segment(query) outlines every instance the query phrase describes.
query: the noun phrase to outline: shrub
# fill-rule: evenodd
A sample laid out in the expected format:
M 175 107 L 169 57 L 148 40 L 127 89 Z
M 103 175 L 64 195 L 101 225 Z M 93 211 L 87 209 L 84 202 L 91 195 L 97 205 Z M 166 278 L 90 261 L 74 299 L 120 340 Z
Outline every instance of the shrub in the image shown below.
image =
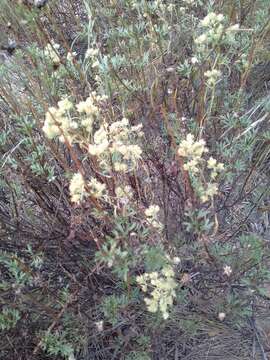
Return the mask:
M 4 1 L 0 4 L 1 30 L 8 35 L 1 45 L 3 52 L 0 89 L 1 132 L 0 139 L 0 198 L 2 290 L 0 319 L 3 345 L 1 355 L 8 359 L 14 351 L 28 359 L 44 356 L 48 358 L 139 359 L 171 359 L 173 345 L 186 356 L 192 347 L 222 327 L 243 332 L 255 315 L 257 302 L 269 300 L 264 285 L 269 278 L 268 264 L 269 252 L 267 236 L 269 201 L 268 187 L 269 133 L 265 125 L 269 117 L 267 86 L 259 88 L 254 80 L 270 64 L 266 54 L 269 43 L 268 1 L 143 1 L 122 0 L 118 1 Z M 185 346 L 175 345 L 175 336 L 184 339 Z

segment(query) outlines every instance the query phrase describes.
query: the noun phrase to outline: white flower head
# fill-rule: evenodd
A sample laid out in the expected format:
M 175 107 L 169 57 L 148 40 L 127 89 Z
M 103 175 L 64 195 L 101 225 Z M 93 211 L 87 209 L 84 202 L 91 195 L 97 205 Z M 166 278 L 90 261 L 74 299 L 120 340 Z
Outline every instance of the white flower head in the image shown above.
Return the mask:
M 145 215 L 148 217 L 156 218 L 158 213 L 160 210 L 159 206 L 157 205 L 150 205 L 150 207 L 145 210 Z
M 104 321 L 103 320 L 95 322 L 96 327 L 98 331 L 98 332 L 102 332 L 104 328 Z
M 222 72 L 216 69 L 212 69 L 205 72 L 204 74 L 207 79 L 207 83 L 209 86 L 213 86 L 217 83 L 219 78 L 221 78 Z
M 78 112 L 80 113 L 84 113 L 88 115 L 98 115 L 99 111 L 99 109 L 96 103 L 97 103 L 98 100 L 96 95 L 97 94 L 93 93 L 84 101 L 79 102 L 76 106 Z
M 171 260 L 173 260 L 173 264 L 176 265 L 178 265 L 181 261 L 182 260 L 178 257 L 175 257 Z
M 213 12 L 211 12 L 201 21 L 201 25 L 204 27 L 212 27 L 220 23 L 224 20 L 224 15 L 222 14 L 217 14 Z
M 72 62 L 73 60 L 77 55 L 77 53 L 75 52 L 68 52 L 67 55 L 67 61 Z
M 221 321 L 223 321 L 225 319 L 226 315 L 226 313 L 222 312 L 221 311 L 218 315 L 218 319 Z
M 115 162 L 114 165 L 114 170 L 117 172 L 126 172 L 128 171 L 128 167 L 127 164 L 118 162 Z
M 232 268 L 230 266 L 226 265 L 225 265 L 223 269 L 224 270 L 223 273 L 229 277 L 230 276 L 232 272 Z
M 95 48 L 88 48 L 85 54 L 85 58 L 87 58 L 85 59 L 97 56 L 99 54 L 99 50 Z
M 217 161 L 217 160 L 212 157 L 210 157 L 207 162 L 208 168 L 210 169 L 214 169 L 216 167 Z
M 100 198 L 105 195 L 106 187 L 107 186 L 103 183 L 99 182 L 96 178 L 92 178 L 90 182 L 89 183 L 90 190 L 93 195 L 97 198 Z
M 198 63 L 199 61 L 197 57 L 193 56 L 191 59 L 191 63 L 194 65 Z
M 68 98 L 69 97 L 65 97 L 65 98 L 61 100 L 57 103 L 59 110 L 60 114 L 63 114 L 68 111 L 72 109 L 73 108 L 73 104 L 72 103 Z
M 200 36 L 195 39 L 195 44 L 200 45 L 202 45 L 206 43 L 207 41 L 207 35 L 205 34 L 201 34 Z

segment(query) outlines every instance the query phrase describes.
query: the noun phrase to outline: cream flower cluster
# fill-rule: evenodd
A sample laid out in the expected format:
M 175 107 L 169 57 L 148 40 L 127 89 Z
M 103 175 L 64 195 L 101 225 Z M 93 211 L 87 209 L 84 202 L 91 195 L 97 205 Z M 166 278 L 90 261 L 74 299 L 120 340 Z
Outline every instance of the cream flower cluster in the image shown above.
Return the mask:
M 93 137 L 93 143 L 89 145 L 88 149 L 90 154 L 97 157 L 100 164 L 105 170 L 109 170 L 112 159 L 114 172 L 126 172 L 132 170 L 137 167 L 138 162 L 141 157 L 142 151 L 139 145 L 130 143 L 131 139 L 137 136 L 142 136 L 143 133 L 141 132 L 142 124 L 135 126 L 130 126 L 128 119 L 124 118 L 120 121 L 115 122 L 110 125 L 106 124 L 102 125 L 95 133 Z
M 67 97 L 57 103 L 58 107 L 50 107 L 47 112 L 45 118 L 43 129 L 44 132 L 49 139 L 52 139 L 58 137 L 61 142 L 64 142 L 66 138 L 71 143 L 76 140 L 76 133 L 74 130 L 78 129 L 79 126 L 86 130 L 87 132 L 91 133 L 93 124 L 95 120 L 100 114 L 100 106 L 101 102 L 107 99 L 107 97 L 96 94 L 96 92 L 92 92 L 86 100 L 79 102 L 76 106 L 77 111 L 81 117 L 75 119 L 71 117 L 70 111 L 75 108 L 73 104 Z
M 205 29 L 205 30 L 200 36 L 195 39 L 195 44 L 199 46 L 203 46 L 212 44 L 218 42 L 221 38 L 224 31 L 224 26 L 223 24 L 224 20 L 224 16 L 221 14 L 217 14 L 213 12 L 210 12 L 200 23 L 201 27 Z
M 221 71 L 220 71 L 216 69 L 212 69 L 205 72 L 204 75 L 207 79 L 207 82 L 206 82 L 209 87 L 211 87 L 215 86 L 218 80 L 221 76 L 222 75 Z
M 86 59 L 95 57 L 99 54 L 99 50 L 96 48 L 88 48 L 85 54 L 85 57 Z
M 99 156 L 105 152 L 108 149 L 109 145 L 109 140 L 107 134 L 107 132 L 105 126 L 102 125 L 99 130 L 95 132 L 94 137 L 94 143 L 89 145 L 88 150 L 90 154 L 95 156 Z
M 207 162 L 207 168 L 211 170 L 211 174 L 210 175 L 211 179 L 216 179 L 216 178 L 218 175 L 218 173 L 224 170 L 224 164 L 222 163 L 218 163 L 217 160 L 212 157 L 210 157 Z
M 56 43 L 52 40 L 50 44 L 49 42 L 43 50 L 44 55 L 46 59 L 54 65 L 60 65 L 61 63 L 61 57 L 59 52 L 60 46 L 58 43 Z M 73 61 L 77 55 L 77 53 L 72 51 L 68 51 L 66 57 L 67 62 L 72 63 Z
M 172 3 L 168 3 L 167 1 L 163 2 L 159 1 L 156 1 L 156 2 L 152 4 L 154 5 L 155 9 L 159 10 L 159 9 L 164 12 L 166 11 L 171 12 L 174 10 L 176 5 Z
M 44 132 L 49 139 L 54 139 L 52 138 L 58 137 L 61 142 L 65 142 L 65 138 L 71 142 L 72 142 L 72 137 L 70 134 L 71 130 L 77 129 L 78 123 L 72 120 L 68 113 L 73 107 L 73 105 L 68 98 L 66 98 L 58 102 L 58 107 L 49 107 L 49 108 L 46 114 L 43 129 Z
M 202 21 L 201 19 L 200 26 L 205 30 L 202 34 L 195 39 L 195 43 L 199 48 L 199 50 L 204 50 L 206 46 L 213 45 L 217 44 L 221 39 L 225 40 L 226 42 L 230 42 L 234 40 L 235 32 L 239 30 L 239 24 L 235 24 L 226 28 L 224 24 L 225 18 L 223 14 L 217 14 L 211 11 Z
M 86 185 L 86 183 L 81 173 L 78 173 L 74 174 L 70 182 L 69 189 L 70 193 L 71 201 L 75 203 L 80 203 L 83 199 L 88 193 L 88 189 L 90 194 L 94 196 L 96 198 L 100 198 L 106 195 L 106 185 L 100 182 L 95 178 L 91 178 L 91 179 Z
M 85 54 L 85 58 L 86 60 L 90 60 L 92 69 L 99 68 L 100 64 L 99 57 L 100 54 L 99 49 L 95 48 L 88 48 Z
M 212 28 L 219 25 L 224 21 L 224 15 L 222 14 L 217 14 L 213 12 L 212 12 L 205 16 L 205 18 L 201 21 L 201 25 L 204 27 Z
M 145 210 L 145 214 L 147 218 L 147 221 L 155 228 L 160 230 L 162 229 L 162 225 L 159 221 L 158 218 L 158 214 L 160 210 L 159 206 L 157 205 L 150 205 L 150 207 Z
M 159 206 L 157 205 L 151 205 L 150 207 L 145 210 L 145 215 L 149 218 L 156 218 L 158 213 L 160 210 Z
M 218 194 L 218 187 L 216 183 L 208 183 L 205 189 L 203 186 L 199 187 L 198 191 L 200 195 L 200 199 L 202 203 L 204 203 L 210 200 L 216 195 Z
M 173 305 L 173 300 L 176 296 L 176 291 L 177 284 L 174 278 L 175 275 L 172 266 L 167 265 L 159 272 L 144 273 L 143 275 L 137 277 L 136 280 L 140 286 L 143 292 L 150 292 L 150 297 L 146 297 L 144 300 L 146 304 L 148 311 L 155 313 L 155 312 L 160 311 L 164 319 L 167 319 L 169 316 L 168 308 Z
M 99 182 L 96 178 L 92 178 L 88 184 L 90 191 L 93 196 L 97 198 L 101 198 L 101 197 L 105 196 L 106 192 L 106 185 L 103 183 Z
M 48 43 L 44 49 L 44 56 L 55 65 L 59 65 L 60 63 L 60 56 L 58 51 L 60 47 L 60 45 L 52 41 L 51 43 Z
M 125 205 L 129 203 L 129 202 L 132 198 L 133 194 L 132 189 L 129 185 L 124 185 L 126 186 L 117 186 L 115 190 L 115 194 L 117 198 L 118 201 L 123 205 Z
M 198 167 L 201 161 L 203 154 L 208 152 L 208 150 L 205 145 L 205 141 L 202 139 L 198 141 L 194 141 L 194 137 L 192 134 L 188 134 L 185 140 L 182 141 L 179 146 L 178 153 L 181 157 L 183 157 L 187 159 L 187 161 L 184 165 L 184 169 L 193 173 L 195 173 L 199 172 L 199 167 Z
M 88 98 L 84 101 L 79 102 L 76 106 L 77 110 L 81 115 L 82 117 L 81 121 L 81 125 L 90 133 L 92 131 L 92 127 L 95 119 L 97 118 L 100 113 L 100 105 L 103 101 L 107 100 L 107 96 L 105 95 L 99 95 L 94 91 L 92 92 L 91 92 Z
M 218 192 L 218 184 L 209 182 L 206 187 L 206 188 L 201 187 L 200 194 L 200 198 L 202 202 L 206 202 L 213 198 Z M 224 164 L 222 163 L 217 162 L 217 160 L 212 157 L 210 157 L 207 161 L 207 167 L 210 171 L 210 176 L 211 180 L 216 180 L 216 179 L 220 172 L 224 171 Z
M 78 173 L 74 174 L 70 182 L 69 188 L 71 199 L 72 202 L 77 203 L 81 202 L 85 193 L 85 182 L 83 177 L 81 173 Z
M 208 150 L 205 145 L 205 141 L 203 140 L 195 141 L 193 134 L 188 134 L 185 140 L 180 143 L 178 151 L 178 154 L 185 159 L 184 169 L 190 172 L 193 176 L 197 176 L 196 181 L 196 189 L 200 198 L 201 202 L 206 202 L 212 199 L 218 192 L 218 185 L 215 183 L 210 181 L 208 184 L 204 185 L 200 180 L 199 172 L 201 174 L 206 164 L 206 166 L 210 172 L 210 179 L 215 181 L 220 172 L 224 170 L 224 164 L 217 162 L 217 160 L 211 157 L 206 161 L 203 157 L 204 154 L 208 152 Z

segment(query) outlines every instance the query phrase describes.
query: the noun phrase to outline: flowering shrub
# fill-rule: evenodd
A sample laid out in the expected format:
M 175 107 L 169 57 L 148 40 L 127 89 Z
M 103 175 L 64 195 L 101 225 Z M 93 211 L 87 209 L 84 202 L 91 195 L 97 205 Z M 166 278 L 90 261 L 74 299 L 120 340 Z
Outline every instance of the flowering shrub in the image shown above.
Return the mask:
M 269 301 L 264 288 L 269 278 L 267 237 L 269 200 L 267 166 L 270 136 L 266 124 L 269 114 L 266 69 L 258 82 L 258 69 L 270 66 L 265 51 L 269 33 L 268 4 L 267 0 L 226 2 L 193 0 L 171 1 L 23 1 L 13 2 L 2 0 L 0 26 L 10 38 L 0 47 L 5 51 L 1 65 L 0 104 L 0 222 L 1 242 L 0 263 L 3 310 L 0 317 L 2 336 L 1 357 L 8 358 L 15 353 L 30 360 L 44 356 L 51 358 L 136 359 L 199 358 L 194 348 L 198 344 L 211 358 L 208 341 L 225 334 L 246 331 L 263 307 L 260 300 Z M 243 358 L 254 358 L 254 337 L 240 346 L 237 341 L 228 357 L 235 358 L 243 347 Z

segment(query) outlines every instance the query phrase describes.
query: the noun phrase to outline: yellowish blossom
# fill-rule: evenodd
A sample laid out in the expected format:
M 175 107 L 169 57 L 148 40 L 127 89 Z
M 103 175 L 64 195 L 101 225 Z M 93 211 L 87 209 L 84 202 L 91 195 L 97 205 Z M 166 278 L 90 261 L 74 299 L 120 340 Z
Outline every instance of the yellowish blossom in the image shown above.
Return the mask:
M 73 106 L 72 105 L 67 98 L 63 100 L 59 101 L 60 107 L 56 108 L 57 107 L 50 107 L 47 112 L 45 116 L 45 120 L 43 130 L 46 135 L 50 140 L 58 136 L 60 141 L 64 143 L 66 138 L 69 142 L 73 142 L 72 130 L 77 129 L 78 124 L 74 121 L 67 115 L 64 113 Z
M 60 47 L 61 46 L 53 41 L 50 43 L 48 43 L 44 50 L 44 54 L 46 58 L 50 60 L 54 65 L 59 65 L 61 61 L 60 58 L 60 56 L 58 51 Z
M 92 116 L 88 116 L 86 117 L 81 120 L 81 124 L 88 132 L 92 132 L 93 125 L 94 121 L 94 117 Z
M 223 21 L 224 19 L 224 15 L 222 14 L 217 14 L 213 12 L 209 12 L 201 22 L 201 25 L 204 27 L 214 26 L 219 23 Z
M 142 291 L 146 292 L 150 292 L 150 297 L 146 297 L 144 300 L 147 307 L 148 311 L 154 313 L 160 311 L 164 319 L 167 319 L 169 315 L 168 309 L 173 303 L 173 299 L 177 296 L 175 291 L 177 284 L 174 278 L 175 274 L 173 268 L 168 265 L 162 269 L 160 273 L 156 271 L 151 273 L 146 273 L 136 278 L 137 282 L 141 286 Z
M 79 203 L 83 198 L 85 191 L 85 182 L 81 173 L 77 173 L 75 174 L 74 174 L 70 182 L 69 188 L 71 199 L 72 202 Z
M 145 210 L 145 215 L 148 217 L 156 217 L 160 210 L 160 209 L 158 205 L 150 205 L 150 207 Z
M 50 107 L 48 110 L 48 111 L 45 116 L 45 120 L 43 128 L 42 128 L 44 132 L 49 139 L 52 139 L 61 134 L 61 131 L 59 126 L 57 122 L 57 118 L 59 117 L 57 109 L 54 107 Z
M 85 58 L 87 59 L 88 58 L 97 56 L 99 54 L 99 50 L 95 48 L 88 48 L 85 54 Z
M 72 109 L 73 107 L 73 106 L 72 102 L 67 98 L 69 97 L 67 97 L 61 100 L 57 103 L 59 109 L 59 113 L 62 115 L 66 112 Z
M 202 191 L 200 198 L 202 202 L 206 202 L 213 198 L 218 192 L 218 187 L 216 183 L 209 183 L 206 189 Z
M 121 172 L 126 172 L 136 168 L 141 157 L 142 151 L 141 147 L 137 144 L 130 143 L 141 129 L 141 124 L 130 128 L 128 119 L 124 118 L 121 120 L 113 123 L 109 125 L 105 123 L 95 133 L 93 137 L 93 141 L 89 146 L 89 150 L 90 154 L 97 156 L 102 167 L 109 169 L 113 166 L 114 171 Z
M 199 171 L 199 170 L 198 166 L 201 161 L 202 155 L 207 152 L 208 152 L 208 150 L 205 145 L 205 140 L 201 139 L 197 141 L 194 140 L 194 136 L 191 134 L 186 135 L 186 139 L 181 142 L 178 149 L 178 154 L 182 157 L 186 158 L 187 161 L 185 162 L 184 167 L 185 170 L 195 173 Z
M 79 113 L 84 113 L 88 115 L 98 115 L 99 111 L 99 109 L 97 105 L 96 104 L 97 101 L 94 94 L 93 93 L 84 101 L 79 102 L 76 106 Z
M 158 213 L 160 210 L 159 206 L 157 205 L 151 205 L 150 207 L 145 210 L 145 214 L 147 218 L 147 220 L 152 226 L 158 230 L 160 230 L 162 229 L 162 225 L 160 221 L 158 219 Z
M 208 151 L 206 147 L 205 146 L 205 140 L 201 139 L 197 141 L 194 140 L 194 136 L 192 134 L 188 134 L 185 140 L 182 141 L 179 146 L 178 153 L 180 156 L 187 157 L 201 157 L 204 153 Z
M 115 192 L 116 196 L 121 199 L 121 198 L 125 198 L 129 199 L 132 195 L 132 190 L 130 186 L 128 185 L 124 186 L 125 187 L 120 186 L 116 187 Z
M 91 193 L 97 198 L 100 198 L 105 195 L 106 187 L 107 186 L 103 183 L 99 182 L 96 178 L 92 178 L 88 184 L 90 188 Z
M 108 134 L 105 126 L 101 126 L 99 130 L 95 132 L 94 137 L 94 144 L 89 144 L 88 150 L 91 155 L 99 156 L 100 155 L 105 152 L 108 148 L 109 147 Z
M 204 73 L 204 74 L 207 79 L 207 84 L 210 86 L 214 86 L 217 82 L 218 80 L 221 76 L 221 71 L 220 71 L 216 69 L 211 69 L 213 70 L 209 70 Z
M 216 167 L 217 161 L 217 160 L 212 157 L 210 157 L 207 162 L 208 168 L 210 169 L 214 169 Z
M 128 171 L 128 167 L 127 164 L 118 162 L 115 162 L 114 165 L 114 170 L 117 172 L 126 172 Z

